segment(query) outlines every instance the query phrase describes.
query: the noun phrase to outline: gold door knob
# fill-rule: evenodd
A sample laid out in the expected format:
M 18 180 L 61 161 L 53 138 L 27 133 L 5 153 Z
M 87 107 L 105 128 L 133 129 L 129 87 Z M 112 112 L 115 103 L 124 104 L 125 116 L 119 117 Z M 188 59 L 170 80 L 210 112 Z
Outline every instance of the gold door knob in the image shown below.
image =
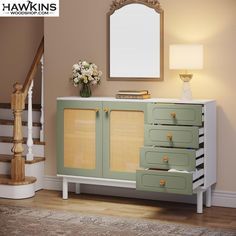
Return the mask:
M 169 159 L 168 156 L 163 156 L 163 161 L 164 163 L 168 163 Z
M 162 179 L 161 179 L 159 184 L 160 184 L 161 187 L 164 187 L 166 185 L 166 181 Z
M 109 108 L 107 107 L 106 107 L 102 110 L 106 113 L 110 112 L 109 111 Z
M 170 114 L 173 119 L 176 119 L 176 113 L 175 112 L 171 112 Z
M 171 134 L 167 134 L 167 136 L 166 136 L 168 141 L 170 141 L 170 143 L 173 139 L 173 135 Z

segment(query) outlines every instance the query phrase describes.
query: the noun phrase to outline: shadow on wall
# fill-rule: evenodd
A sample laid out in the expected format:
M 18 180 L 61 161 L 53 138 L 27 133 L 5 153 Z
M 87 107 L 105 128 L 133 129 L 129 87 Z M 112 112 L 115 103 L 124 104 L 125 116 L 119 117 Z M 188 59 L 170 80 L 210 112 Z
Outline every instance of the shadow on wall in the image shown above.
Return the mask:
M 1 85 L 0 102 L 10 102 L 10 97 L 13 90 L 12 86 L 16 81 L 23 84 L 29 70 L 32 62 L 35 55 L 40 42 L 43 36 L 44 24 L 43 18 L 33 17 L 35 18 L 27 17 L 0 17 L 0 26 L 1 30 L 5 34 L 1 34 L 0 41 L 0 47 L 1 55 L 0 59 L 1 71 L 0 70 Z M 40 80 L 41 76 L 39 70 L 35 80 L 35 83 L 33 96 L 34 102 L 39 103 L 40 101 L 40 94 L 41 84 Z

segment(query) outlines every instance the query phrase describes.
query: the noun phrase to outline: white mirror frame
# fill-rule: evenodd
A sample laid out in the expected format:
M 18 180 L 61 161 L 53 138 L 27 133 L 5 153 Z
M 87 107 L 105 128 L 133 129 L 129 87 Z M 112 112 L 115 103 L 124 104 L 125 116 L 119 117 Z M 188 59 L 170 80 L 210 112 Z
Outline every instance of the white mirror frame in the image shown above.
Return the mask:
M 163 64 L 164 60 L 163 55 L 163 37 L 163 12 L 158 1 L 156 0 L 114 0 L 109 11 L 107 16 L 108 20 L 108 48 L 107 63 L 108 69 L 107 78 L 112 81 L 117 80 L 123 81 L 130 80 L 143 81 L 154 80 L 158 81 L 163 80 Z M 136 34 L 133 32 L 130 38 L 127 38 L 128 34 L 122 35 L 122 38 L 118 38 L 119 34 L 116 30 L 111 29 L 111 23 L 116 24 L 116 28 L 120 27 L 117 23 L 121 22 L 124 17 L 124 13 L 129 17 L 129 21 L 123 21 L 123 25 L 125 25 L 126 29 L 122 28 L 122 31 L 128 30 L 124 22 L 129 22 L 133 20 L 139 26 L 142 21 L 144 26 L 148 24 L 145 20 L 150 20 L 152 27 L 143 28 L 140 32 L 146 31 L 145 37 L 139 34 L 140 42 L 132 35 Z M 141 9 L 144 14 L 149 13 L 144 17 L 137 17 L 137 14 Z M 135 13 L 137 18 L 130 18 L 129 14 Z M 158 31 L 154 32 L 150 30 L 156 28 L 157 24 L 159 24 Z M 129 53 L 123 49 L 127 48 L 136 53 Z M 119 47 L 119 50 L 112 49 L 111 45 L 116 45 L 115 48 Z M 144 50 L 137 50 L 140 49 L 142 44 Z M 124 11 L 118 11 L 123 7 Z M 146 36 L 147 41 L 143 41 Z M 116 61 L 117 65 L 114 65 L 114 61 Z M 149 46 L 152 42 L 152 47 Z M 146 35 L 153 35 L 149 37 Z M 148 60 L 152 58 L 155 60 Z M 138 60 L 135 62 L 136 57 Z M 135 24 L 133 28 L 136 28 Z M 157 52 L 156 54 L 152 52 Z

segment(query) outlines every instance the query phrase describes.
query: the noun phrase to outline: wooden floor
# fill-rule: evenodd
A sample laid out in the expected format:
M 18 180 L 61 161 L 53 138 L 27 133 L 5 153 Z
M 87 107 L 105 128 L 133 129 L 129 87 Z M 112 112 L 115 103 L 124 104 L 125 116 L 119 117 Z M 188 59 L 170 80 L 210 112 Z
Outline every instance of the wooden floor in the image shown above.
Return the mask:
M 195 214 L 196 206 L 190 204 L 174 203 L 158 201 L 112 197 L 92 195 L 85 194 L 77 195 L 70 193 L 68 201 L 61 198 L 61 192 L 55 191 L 42 190 L 37 192 L 35 197 L 29 199 L 19 200 L 0 199 L 0 205 L 8 205 L 32 207 L 79 212 L 85 214 L 113 216 L 119 216 L 144 219 L 158 220 L 176 223 L 182 223 L 200 226 L 217 227 L 236 230 L 236 209 L 234 208 L 213 207 L 209 208 L 204 208 L 204 214 Z

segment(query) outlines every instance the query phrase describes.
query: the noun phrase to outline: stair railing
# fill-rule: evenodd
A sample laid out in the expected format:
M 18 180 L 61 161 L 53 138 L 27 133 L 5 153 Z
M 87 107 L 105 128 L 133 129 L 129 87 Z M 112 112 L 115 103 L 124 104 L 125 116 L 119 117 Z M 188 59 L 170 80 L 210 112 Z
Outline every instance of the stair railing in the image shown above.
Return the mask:
M 33 143 L 32 134 L 32 97 L 33 81 L 35 77 L 37 70 L 38 66 L 42 60 L 44 49 L 44 39 L 42 39 L 34 59 L 23 86 L 21 84 L 15 83 L 13 87 L 14 87 L 14 91 L 11 97 L 11 108 L 13 111 L 14 118 L 13 137 L 13 145 L 12 150 L 13 154 L 13 158 L 11 162 L 11 177 L 13 184 L 14 182 L 18 183 L 24 181 L 25 177 L 25 160 L 23 157 L 23 152 L 24 150 L 23 145 L 22 122 L 22 113 L 25 107 L 25 100 L 28 95 L 28 136 L 27 140 L 28 152 L 26 156 L 26 160 L 32 160 L 34 156 L 32 152 Z M 40 67 L 43 68 L 43 65 Z M 42 117 L 42 121 L 44 120 Z

